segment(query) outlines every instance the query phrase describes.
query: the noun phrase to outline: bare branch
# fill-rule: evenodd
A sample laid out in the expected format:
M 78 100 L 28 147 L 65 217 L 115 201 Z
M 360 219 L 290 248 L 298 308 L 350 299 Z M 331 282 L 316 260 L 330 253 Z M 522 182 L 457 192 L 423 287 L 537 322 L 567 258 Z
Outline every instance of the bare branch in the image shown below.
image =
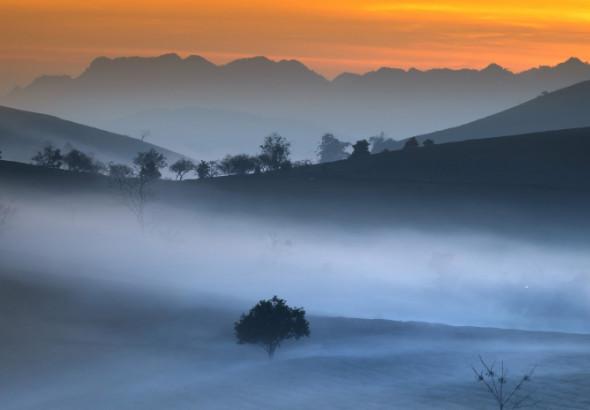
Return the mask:
M 506 396 L 506 388 L 508 384 L 508 371 L 505 367 L 503 361 L 500 362 L 499 374 L 495 370 L 495 361 L 490 366 L 480 355 L 479 358 L 482 368 L 479 370 L 472 366 L 472 369 L 478 381 L 482 383 L 496 402 L 500 410 L 505 410 L 510 403 L 512 409 L 521 409 L 527 407 L 534 407 L 538 402 L 534 401 L 529 393 L 522 394 L 525 384 L 530 381 L 536 368 L 534 367 L 520 379 L 518 382 Z

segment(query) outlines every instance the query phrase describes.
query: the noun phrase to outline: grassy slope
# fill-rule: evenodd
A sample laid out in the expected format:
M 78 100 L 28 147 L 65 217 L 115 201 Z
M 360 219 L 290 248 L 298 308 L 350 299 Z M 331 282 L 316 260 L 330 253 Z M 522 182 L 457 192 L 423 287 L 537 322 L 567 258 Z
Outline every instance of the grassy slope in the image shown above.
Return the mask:
M 52 116 L 9 108 L 0 106 L 0 148 L 3 152 L 3 157 L 9 159 L 28 162 L 33 155 L 49 142 L 57 147 L 62 148 L 67 144 L 84 151 L 93 154 L 99 159 L 105 162 L 112 160 L 126 162 L 130 162 L 137 152 L 144 151 L 154 148 L 163 153 L 171 160 L 179 158 L 180 155 L 165 149 L 127 136 L 116 134 L 68 121 Z
M 460 126 L 419 136 L 419 140 L 432 139 L 440 143 L 480 138 L 494 137 L 551 130 L 567 129 L 579 127 L 586 127 L 590 125 L 590 81 L 585 81 L 536 98 L 504 111 Z

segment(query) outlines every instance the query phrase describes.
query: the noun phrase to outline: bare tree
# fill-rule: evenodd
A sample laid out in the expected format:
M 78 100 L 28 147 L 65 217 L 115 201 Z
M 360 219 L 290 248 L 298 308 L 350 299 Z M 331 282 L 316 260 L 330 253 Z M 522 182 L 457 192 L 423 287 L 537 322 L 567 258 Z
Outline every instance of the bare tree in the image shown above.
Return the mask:
M 0 232 L 2 232 L 6 225 L 10 216 L 14 211 L 12 207 L 1 202 L 0 203 Z
M 125 204 L 136 217 L 143 229 L 143 205 L 141 205 L 141 197 L 139 194 L 139 180 L 134 171 L 129 165 L 110 163 L 108 167 L 108 175 L 112 185 L 122 197 Z
M 519 409 L 536 406 L 538 402 L 534 401 L 530 394 L 525 391 L 525 385 L 530 382 L 535 370 L 535 366 L 530 370 L 509 387 L 508 371 L 504 366 L 504 362 L 501 360 L 499 368 L 496 368 L 496 363 L 488 364 L 480 355 L 479 357 L 481 368 L 477 369 L 472 366 L 472 369 L 476 377 L 477 381 L 483 385 L 495 401 L 499 410 L 513 409 Z
M 149 185 L 158 180 L 161 176 L 160 170 L 166 166 L 165 157 L 153 149 L 150 151 L 139 153 L 134 160 L 135 170 L 129 166 L 124 164 L 109 164 L 109 174 L 112 184 L 122 195 L 126 205 L 136 217 L 142 229 L 145 227 L 145 207 L 149 197 Z

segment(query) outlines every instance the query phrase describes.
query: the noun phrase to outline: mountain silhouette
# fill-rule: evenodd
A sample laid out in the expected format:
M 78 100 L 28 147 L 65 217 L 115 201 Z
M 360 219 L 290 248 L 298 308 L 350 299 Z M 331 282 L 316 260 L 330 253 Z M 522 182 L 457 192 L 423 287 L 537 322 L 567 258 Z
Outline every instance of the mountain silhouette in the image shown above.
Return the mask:
M 0 147 L 3 159 L 24 162 L 30 162 L 32 156 L 46 145 L 51 144 L 63 150 L 69 147 L 81 150 L 104 162 L 115 161 L 129 164 L 137 153 L 153 148 L 161 152 L 171 160 L 179 159 L 180 155 L 166 149 L 127 136 L 115 134 L 47 115 L 24 111 L 0 106 Z
M 419 136 L 419 140 L 431 139 L 437 142 L 447 142 L 537 132 L 542 131 L 584 127 L 590 126 L 590 80 L 549 93 L 545 93 L 529 101 L 498 113 L 460 126 Z
M 437 69 L 427 70 L 390 68 L 386 67 L 362 74 L 343 73 L 330 81 L 294 59 L 274 61 L 265 57 L 244 58 L 222 65 L 215 64 L 199 56 L 180 57 L 174 53 L 156 57 L 97 58 L 78 77 L 56 76 L 39 78 L 26 87 L 16 89 L 3 99 L 4 104 L 18 108 L 55 115 L 116 132 L 137 135 L 144 129 L 153 129 L 155 141 L 170 141 L 169 146 L 190 146 L 192 150 L 186 154 L 199 157 L 204 152 L 213 152 L 208 141 L 218 141 L 218 152 L 254 150 L 262 137 L 259 124 L 242 118 L 269 118 L 275 131 L 282 133 L 292 140 L 295 156 L 311 157 L 323 132 L 331 132 L 346 140 L 368 137 L 384 132 L 387 136 L 398 140 L 450 127 L 489 115 L 529 100 L 546 91 L 550 92 L 590 79 L 590 65 L 574 57 L 555 66 L 543 66 L 516 73 L 493 63 L 482 69 Z M 219 125 L 200 126 L 189 113 L 190 109 L 214 112 Z M 172 123 L 166 121 L 171 111 L 186 112 L 185 116 L 175 115 Z M 147 125 L 137 121 L 146 111 L 150 113 Z

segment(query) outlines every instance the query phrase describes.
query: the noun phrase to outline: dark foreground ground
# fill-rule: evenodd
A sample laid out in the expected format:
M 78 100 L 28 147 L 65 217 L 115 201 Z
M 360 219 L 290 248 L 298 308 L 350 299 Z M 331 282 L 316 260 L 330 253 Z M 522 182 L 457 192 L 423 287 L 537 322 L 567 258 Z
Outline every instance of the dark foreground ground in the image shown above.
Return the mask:
M 51 409 L 293 409 L 311 408 L 350 409 L 494 409 L 494 403 L 475 380 L 470 366 L 477 363 L 479 353 L 489 360 L 505 360 L 511 382 L 532 366 L 538 366 L 529 389 L 540 409 L 586 409 L 590 407 L 590 336 L 568 334 L 525 332 L 375 320 L 311 317 L 312 336 L 304 342 L 284 345 L 274 361 L 268 360 L 261 349 L 234 344 L 231 325 L 240 311 L 232 306 L 226 310 L 210 307 L 221 303 L 208 297 L 193 306 L 183 305 L 150 295 L 110 289 L 111 284 L 89 281 L 66 285 L 56 280 L 50 287 L 37 277 L 22 273 L 2 276 L 0 290 L 0 362 L 0 399 L 4 410 Z

